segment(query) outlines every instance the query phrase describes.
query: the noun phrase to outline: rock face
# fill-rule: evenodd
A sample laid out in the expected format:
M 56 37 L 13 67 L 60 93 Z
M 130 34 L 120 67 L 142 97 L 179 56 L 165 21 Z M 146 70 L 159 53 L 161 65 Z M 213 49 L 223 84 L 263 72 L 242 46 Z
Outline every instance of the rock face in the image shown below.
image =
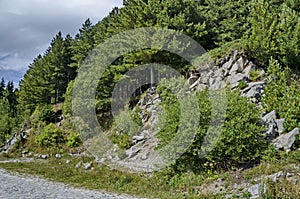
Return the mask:
M 22 130 L 20 133 L 16 132 L 13 134 L 11 138 L 6 141 L 7 142 L 2 145 L 2 147 L 0 144 L 0 154 L 2 153 L 6 153 L 13 148 L 13 147 L 16 143 L 21 141 L 21 142 L 26 139 L 26 134 L 32 129 L 28 129 L 30 130 L 24 131 Z
M 259 104 L 260 99 L 264 92 L 263 89 L 265 85 L 265 81 L 264 77 L 265 71 L 262 69 L 257 67 L 253 62 L 248 60 L 241 52 L 235 51 L 232 56 L 226 58 L 219 62 L 219 64 L 211 63 L 198 69 L 191 73 L 188 82 L 190 85 L 190 89 L 195 91 L 199 91 L 203 90 L 208 87 L 210 89 L 215 90 L 223 88 L 228 87 L 232 90 L 239 89 L 242 95 L 247 97 L 253 102 Z
M 117 147 L 108 151 L 105 157 L 101 161 L 101 163 L 107 163 L 113 166 L 117 166 L 118 168 L 133 172 L 138 171 L 148 172 L 152 172 L 155 167 L 154 163 L 157 162 L 157 155 L 155 149 L 158 144 L 158 140 L 155 135 L 159 132 L 159 130 L 156 125 L 158 123 L 159 105 L 161 99 L 159 95 L 154 92 L 150 92 L 150 90 L 148 90 L 145 95 L 137 104 L 133 110 L 134 113 L 137 109 L 139 110 L 138 114 L 142 121 L 142 128 L 139 134 L 133 136 L 132 138 L 131 147 L 124 152 L 121 158 Z M 121 165 L 124 168 L 120 168 Z

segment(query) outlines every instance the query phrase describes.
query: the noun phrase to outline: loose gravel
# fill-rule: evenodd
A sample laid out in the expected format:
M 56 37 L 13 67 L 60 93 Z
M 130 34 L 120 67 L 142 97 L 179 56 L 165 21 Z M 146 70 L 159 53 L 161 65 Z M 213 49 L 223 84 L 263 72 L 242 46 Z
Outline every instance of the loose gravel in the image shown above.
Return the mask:
M 0 199 L 91 199 L 89 198 L 96 199 L 139 199 L 134 197 L 123 195 L 109 193 L 102 191 L 95 191 L 71 187 L 67 185 L 61 183 L 53 182 L 43 179 L 37 177 L 27 176 L 23 176 L 16 173 L 11 173 L 4 170 L 0 169 Z

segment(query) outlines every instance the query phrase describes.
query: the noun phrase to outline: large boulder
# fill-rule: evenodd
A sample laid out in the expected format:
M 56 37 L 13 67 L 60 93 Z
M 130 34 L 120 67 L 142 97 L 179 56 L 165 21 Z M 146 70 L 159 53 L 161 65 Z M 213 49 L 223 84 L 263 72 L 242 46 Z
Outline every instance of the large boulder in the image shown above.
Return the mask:
M 296 139 L 296 137 L 299 133 L 299 128 L 296 128 L 290 132 L 289 133 L 280 135 L 280 136 L 273 141 L 274 145 L 277 149 L 283 149 L 288 152 L 290 150 Z

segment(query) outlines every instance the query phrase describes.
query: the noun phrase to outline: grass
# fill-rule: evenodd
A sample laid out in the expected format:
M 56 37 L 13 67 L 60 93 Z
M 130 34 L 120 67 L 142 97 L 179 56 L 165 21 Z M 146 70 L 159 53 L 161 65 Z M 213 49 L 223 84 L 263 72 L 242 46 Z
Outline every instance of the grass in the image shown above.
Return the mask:
M 210 196 L 202 196 L 197 193 L 187 193 L 181 190 L 175 189 L 170 185 L 168 184 L 167 180 L 158 173 L 151 176 L 144 174 L 130 174 L 111 169 L 105 166 L 97 166 L 94 162 L 93 165 L 94 169 L 86 172 L 83 168 L 76 169 L 75 166 L 78 162 L 82 161 L 84 163 L 93 161 L 93 159 L 88 157 L 65 157 L 61 159 L 57 159 L 53 158 L 46 160 L 27 163 L 0 163 L 0 167 L 7 170 L 24 174 L 29 174 L 55 181 L 72 185 L 72 186 L 102 191 L 103 190 L 110 192 L 126 194 L 143 197 L 152 198 L 164 198 L 168 199 L 185 198 L 213 198 Z M 66 163 L 68 159 L 71 162 Z M 218 198 L 218 195 L 213 197 Z
M 55 181 L 65 183 L 77 187 L 101 191 L 105 190 L 109 192 L 127 194 L 140 197 L 173 199 L 180 198 L 224 198 L 224 195 L 202 195 L 197 188 L 201 185 L 211 182 L 210 178 L 204 175 L 196 175 L 192 173 L 188 173 L 181 175 L 176 174 L 172 176 L 168 170 L 155 173 L 150 176 L 149 174 L 136 174 L 124 173 L 120 171 L 112 169 L 106 166 L 98 166 L 91 157 L 73 157 L 65 155 L 62 159 L 53 158 L 27 163 L 0 163 L 0 168 L 24 174 L 29 174 Z M 293 161 L 280 160 L 271 163 L 263 162 L 254 168 L 243 171 L 243 179 L 254 183 L 254 179 L 261 176 L 273 174 L 280 171 L 299 173 L 299 171 L 293 170 L 292 164 L 296 163 Z M 276 183 L 265 180 L 264 182 L 268 188 L 263 198 L 296 198 L 300 193 L 299 183 L 295 185 L 283 179 Z M 74 168 L 79 161 L 85 163 L 93 161 L 93 170 L 86 171 L 82 168 Z M 225 179 L 227 186 L 234 183 L 230 172 L 226 172 L 217 176 Z M 6 160 L 9 158 L 1 155 L 0 160 Z

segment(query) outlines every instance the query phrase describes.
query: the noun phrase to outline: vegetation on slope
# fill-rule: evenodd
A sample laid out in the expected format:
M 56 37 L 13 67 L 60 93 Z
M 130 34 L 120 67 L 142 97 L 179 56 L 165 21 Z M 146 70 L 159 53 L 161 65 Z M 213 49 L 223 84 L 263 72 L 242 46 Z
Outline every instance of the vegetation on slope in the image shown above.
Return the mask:
M 225 57 L 237 48 L 245 50 L 259 66 L 264 67 L 268 72 L 267 86 L 263 100 L 263 108 L 267 111 L 276 110 L 280 117 L 285 118 L 285 133 L 296 127 L 300 127 L 299 105 L 299 88 L 300 82 L 298 73 L 300 61 L 299 53 L 300 45 L 300 0 L 246 0 L 236 1 L 204 0 L 200 1 L 180 0 L 124 0 L 124 8 L 114 8 L 109 15 L 93 26 L 88 19 L 84 22 L 77 35 L 73 38 L 69 35 L 65 36 L 60 32 L 54 37 L 49 47 L 43 55 L 38 55 L 29 68 L 20 84 L 19 90 L 14 90 L 13 84 L 9 81 L 6 86 L 4 80 L 0 84 L 0 142 L 3 143 L 13 132 L 14 128 L 21 128 L 22 125 L 32 129 L 26 142 L 20 146 L 39 153 L 47 153 L 53 155 L 59 153 L 76 152 L 81 145 L 77 132 L 68 120 L 59 127 L 53 123 L 59 123 L 56 113 L 62 109 L 63 115 L 67 118 L 72 115 L 72 89 L 78 70 L 89 53 L 93 48 L 113 35 L 123 31 L 141 27 L 161 27 L 179 31 L 193 38 L 205 48 L 214 59 Z M 241 162 L 258 162 L 265 159 L 273 164 L 277 161 L 284 161 L 285 155 L 279 155 L 261 139 L 261 127 L 259 123 L 260 110 L 244 98 L 235 93 L 228 93 L 229 103 L 224 131 L 215 149 L 204 159 L 198 159 L 200 147 L 209 122 L 210 105 L 206 92 L 196 94 L 200 102 L 200 107 L 202 123 L 193 144 L 183 156 L 149 185 L 144 178 L 137 177 L 138 181 L 144 182 L 146 187 L 164 184 L 159 188 L 170 187 L 173 193 L 179 191 L 195 194 L 194 186 L 199 184 L 197 180 L 207 177 L 212 177 L 217 173 L 237 168 Z M 96 111 L 100 124 L 108 129 L 113 127 L 114 122 L 111 112 L 111 98 L 114 87 L 127 71 L 139 65 L 155 62 L 172 66 L 186 77 L 190 68 L 189 64 L 176 55 L 155 49 L 144 49 L 123 55 L 116 60 L 104 73 L 100 79 L 96 93 Z M 163 100 L 163 104 L 168 113 L 167 124 L 159 134 L 160 140 L 162 145 L 169 141 L 178 127 L 178 104 L 172 95 L 164 88 L 158 88 Z M 117 175 L 110 177 L 118 182 L 124 180 L 119 192 L 132 188 L 128 179 L 133 176 Z M 85 180 L 96 173 L 86 174 L 82 172 L 78 176 L 71 168 L 69 173 Z M 299 163 L 299 155 L 296 151 L 288 158 Z M 44 171 L 36 171 L 49 177 L 52 169 L 47 167 L 48 172 Z M 298 137 L 294 147 L 299 148 L 300 142 Z M 280 196 L 280 190 L 275 190 L 274 196 Z M 65 178 L 62 173 L 58 180 Z M 99 175 L 107 176 L 99 170 Z M 22 166 L 34 169 L 26 164 Z M 16 155 L 21 152 L 16 150 Z M 106 188 L 110 189 L 110 183 Z M 166 180 L 161 182 L 161 178 Z

